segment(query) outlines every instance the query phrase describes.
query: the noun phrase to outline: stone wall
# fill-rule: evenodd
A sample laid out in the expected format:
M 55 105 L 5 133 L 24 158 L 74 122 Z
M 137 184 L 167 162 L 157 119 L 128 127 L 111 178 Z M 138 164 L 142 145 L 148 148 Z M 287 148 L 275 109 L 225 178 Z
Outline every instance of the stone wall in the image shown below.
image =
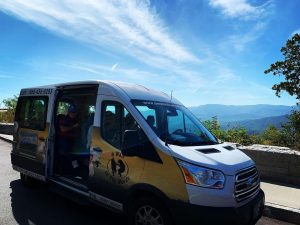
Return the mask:
M 0 134 L 5 134 L 12 135 L 13 133 L 14 128 L 14 124 L 8 123 L 0 123 Z
M 254 160 L 261 175 L 262 179 L 289 184 L 300 185 L 300 151 L 295 151 L 285 147 L 270 146 L 260 145 L 253 145 L 251 146 L 239 146 L 238 148 Z

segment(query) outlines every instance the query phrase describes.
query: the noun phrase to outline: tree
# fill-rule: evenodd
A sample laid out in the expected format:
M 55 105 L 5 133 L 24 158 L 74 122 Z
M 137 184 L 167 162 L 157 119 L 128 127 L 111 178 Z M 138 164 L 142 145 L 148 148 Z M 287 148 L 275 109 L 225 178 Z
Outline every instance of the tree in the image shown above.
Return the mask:
M 18 96 L 14 96 L 13 98 L 8 98 L 3 100 L 2 102 L 4 106 L 7 111 L 3 112 L 1 112 L 0 117 L 0 122 L 13 122 L 18 98 Z
M 15 111 L 17 103 L 18 97 L 19 96 L 15 96 L 12 98 L 8 98 L 3 100 L 4 107 L 8 110 Z
M 261 134 L 261 140 L 262 144 L 267 145 L 283 146 L 285 145 L 283 136 L 282 132 L 272 125 L 268 126 L 270 127 L 265 128 L 267 129 Z
M 211 120 L 207 120 L 203 122 L 204 126 L 211 132 L 219 139 L 221 140 L 225 140 L 225 133 L 227 133 L 223 130 L 222 130 L 219 122 L 217 116 L 213 116 Z
M 278 61 L 273 64 L 271 64 L 270 68 L 264 71 L 265 74 L 270 73 L 274 75 L 282 75 L 285 77 L 285 81 L 281 82 L 278 84 L 273 85 L 272 89 L 276 91 L 276 95 L 280 98 L 280 92 L 284 91 L 288 92 L 291 96 L 296 96 L 297 101 L 297 105 L 300 105 L 300 34 L 295 34 L 291 39 L 287 41 L 286 46 L 281 48 L 281 52 L 283 53 L 284 57 L 284 61 Z M 290 147 L 300 150 L 300 115 L 300 111 L 294 111 L 289 117 L 289 122 L 281 127 L 283 127 L 282 133 L 284 137 L 281 137 L 285 140 L 285 144 Z
M 282 131 L 281 131 L 283 136 L 284 142 L 286 146 L 300 150 L 300 111 L 293 111 L 293 113 L 292 114 L 288 116 L 289 121 L 285 124 L 282 125 Z
M 230 128 L 230 129 L 226 131 L 225 140 L 225 141 L 237 143 L 244 145 L 249 145 L 254 143 L 251 143 L 251 139 L 249 134 L 247 132 L 246 128 L 242 127 L 236 127 L 234 128 Z
M 280 98 L 280 91 L 284 91 L 288 92 L 291 96 L 295 95 L 297 100 L 300 102 L 300 34 L 295 34 L 291 39 L 287 41 L 286 46 L 281 48 L 281 51 L 284 56 L 284 61 L 278 61 L 273 64 L 271 64 L 270 68 L 264 71 L 265 74 L 271 73 L 275 76 L 278 75 L 282 75 L 285 77 L 285 81 L 281 82 L 278 84 L 273 85 L 272 89 L 276 91 L 276 95 Z
M 253 143 L 252 140 L 251 136 L 247 134 L 247 130 L 245 128 L 241 127 L 231 128 L 227 130 L 222 130 L 219 122 L 216 116 L 211 119 L 212 120 L 207 120 L 203 122 L 203 123 L 207 129 L 211 131 L 217 138 L 223 141 L 230 142 L 238 143 L 244 145 L 248 145 Z

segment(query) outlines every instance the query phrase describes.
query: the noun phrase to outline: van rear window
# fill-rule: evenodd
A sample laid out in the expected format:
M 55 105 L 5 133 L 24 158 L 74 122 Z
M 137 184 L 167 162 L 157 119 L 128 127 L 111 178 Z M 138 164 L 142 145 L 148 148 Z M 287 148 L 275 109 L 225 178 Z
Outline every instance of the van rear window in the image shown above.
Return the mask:
M 19 122 L 19 126 L 23 128 L 26 128 L 36 130 L 45 130 L 45 128 L 47 113 L 48 97 L 20 97 L 18 103 L 16 118 L 17 122 Z

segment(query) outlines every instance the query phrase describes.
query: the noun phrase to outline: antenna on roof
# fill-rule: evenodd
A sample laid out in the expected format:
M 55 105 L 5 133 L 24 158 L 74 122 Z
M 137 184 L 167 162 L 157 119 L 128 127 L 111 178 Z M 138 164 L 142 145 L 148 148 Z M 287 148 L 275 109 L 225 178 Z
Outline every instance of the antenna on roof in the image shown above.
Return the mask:
M 170 103 L 172 102 L 173 92 L 173 90 L 171 90 L 171 94 Z

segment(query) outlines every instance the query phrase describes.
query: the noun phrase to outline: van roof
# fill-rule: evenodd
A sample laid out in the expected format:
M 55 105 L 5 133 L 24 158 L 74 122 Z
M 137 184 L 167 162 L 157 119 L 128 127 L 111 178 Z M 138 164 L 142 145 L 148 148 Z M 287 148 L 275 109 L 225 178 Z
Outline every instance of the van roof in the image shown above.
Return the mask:
M 92 84 L 96 85 L 102 82 L 103 81 L 95 80 L 90 80 L 86 81 L 81 81 L 69 82 L 53 84 L 47 85 L 37 86 L 26 88 L 23 89 L 41 88 L 54 88 L 68 86 L 85 85 L 94 85 Z
M 101 85 L 105 86 L 105 89 L 108 90 L 110 89 L 113 93 L 117 92 L 120 93 L 120 91 L 124 93 L 131 99 L 147 100 L 154 101 L 168 102 L 172 101 L 173 104 L 178 104 L 182 105 L 178 100 L 174 98 L 170 99 L 170 96 L 163 92 L 148 88 L 142 85 L 123 82 L 116 81 L 98 80 L 90 80 L 86 81 L 82 81 L 70 82 L 48 85 L 28 88 L 24 88 L 26 89 L 39 88 L 45 89 L 43 88 L 55 88 L 71 86 L 84 85 Z

